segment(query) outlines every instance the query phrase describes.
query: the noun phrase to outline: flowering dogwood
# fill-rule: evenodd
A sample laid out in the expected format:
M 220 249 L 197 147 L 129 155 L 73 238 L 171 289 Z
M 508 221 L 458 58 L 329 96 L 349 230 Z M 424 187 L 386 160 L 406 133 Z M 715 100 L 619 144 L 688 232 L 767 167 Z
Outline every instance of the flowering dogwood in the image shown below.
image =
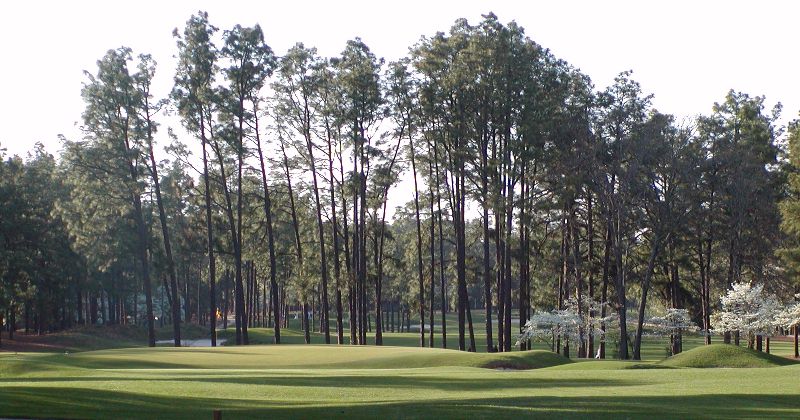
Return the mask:
M 698 329 L 697 325 L 692 321 L 687 309 L 669 308 L 663 316 L 656 316 L 649 319 L 643 326 L 648 329 L 651 334 L 660 336 L 680 334 L 685 331 L 693 331 Z
M 779 311 L 777 318 L 777 322 L 780 326 L 788 328 L 792 328 L 800 325 L 800 301 L 796 301 L 788 304 L 783 309 Z M 796 298 L 800 298 L 800 295 L 796 295 Z
M 598 302 L 584 294 L 579 306 L 577 298 L 572 297 L 565 302 L 565 309 L 561 310 L 556 309 L 549 312 L 541 312 L 533 315 L 526 323 L 517 340 L 516 345 L 528 340 L 548 341 L 555 337 L 562 337 L 571 342 L 581 342 L 587 339 L 589 332 L 593 332 L 595 336 L 602 338 L 604 333 L 601 328 L 603 324 L 607 324 L 613 321 L 615 315 L 600 317 L 604 303 Z
M 747 283 L 736 283 L 721 300 L 722 310 L 712 315 L 712 323 L 716 331 L 727 332 L 739 331 L 742 335 L 770 335 L 778 322 L 778 316 L 780 312 L 780 306 L 775 296 L 763 292 L 763 284 L 753 285 Z

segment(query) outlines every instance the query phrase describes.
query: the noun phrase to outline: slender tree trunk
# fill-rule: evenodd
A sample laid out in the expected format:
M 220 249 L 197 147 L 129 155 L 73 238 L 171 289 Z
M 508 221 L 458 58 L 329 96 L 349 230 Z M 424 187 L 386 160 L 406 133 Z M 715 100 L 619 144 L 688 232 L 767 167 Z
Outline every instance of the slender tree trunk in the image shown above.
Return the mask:
M 302 323 L 304 334 L 304 340 L 305 344 L 310 344 L 310 332 L 309 311 L 309 304 L 307 303 L 307 299 L 304 298 L 302 305 L 301 304 L 302 310 Z
M 610 226 L 613 231 L 613 247 L 615 263 L 615 286 L 617 297 L 617 302 L 618 320 L 620 329 L 619 350 L 618 357 L 623 360 L 628 359 L 627 310 L 626 290 L 625 269 L 623 261 L 623 230 L 622 212 L 620 200 L 615 191 L 616 172 L 612 174 L 610 186 L 610 206 L 609 210 Z
M 288 159 L 283 142 L 279 142 L 283 157 L 283 163 L 287 184 L 288 193 L 290 200 L 290 211 L 295 240 L 295 246 L 296 250 L 298 271 L 302 276 L 303 268 L 303 255 L 302 244 L 300 238 L 298 221 L 296 207 L 291 179 L 291 175 L 289 171 L 289 166 Z M 309 336 L 309 329 L 307 317 L 307 303 L 304 298 L 302 305 L 302 316 L 303 318 L 301 324 L 304 330 L 304 335 Z M 310 343 L 310 338 L 306 338 L 306 343 Z
M 244 110 L 244 97 L 240 96 L 239 100 L 238 131 L 237 172 L 237 202 L 236 225 L 234 234 L 237 239 L 234 243 L 234 251 L 236 274 L 236 284 L 235 297 L 237 300 L 237 339 L 241 334 L 241 344 L 249 344 L 249 340 L 247 328 L 247 309 L 245 304 L 242 266 L 242 231 L 243 209 L 243 198 L 242 181 L 243 176 L 244 130 L 243 126 Z
M 226 270 L 223 276 L 224 288 L 223 313 L 223 329 L 227 330 L 228 326 L 229 301 L 229 272 L 230 271 Z
M 617 295 L 617 300 L 620 330 L 619 349 L 619 359 L 624 360 L 628 359 L 627 324 L 626 314 L 627 304 L 625 293 L 625 285 L 624 270 L 622 254 L 621 235 L 619 232 L 615 232 L 616 239 L 615 242 L 615 251 L 616 282 L 615 287 Z
M 457 278 L 459 290 L 459 300 L 460 304 L 459 315 L 459 338 L 460 350 L 465 350 L 466 345 L 465 340 L 464 322 L 468 320 L 466 318 L 468 307 L 468 296 L 466 284 L 466 251 L 465 228 L 465 207 L 466 195 L 464 187 L 465 171 L 463 162 L 459 162 L 458 166 L 458 176 L 455 181 L 458 185 L 456 203 L 458 207 L 457 218 L 458 227 L 457 234 Z M 474 334 L 470 334 L 471 338 L 471 346 L 474 352 Z M 469 323 L 470 329 L 473 324 Z
M 609 213 L 606 223 L 604 246 L 603 266 L 602 271 L 601 302 L 601 318 L 605 319 L 607 314 L 606 309 L 608 306 L 608 288 L 610 269 L 612 242 L 612 231 L 611 218 Z M 602 339 L 600 343 L 600 358 L 605 360 L 606 352 L 606 339 L 605 334 L 606 330 L 606 326 L 605 322 L 601 322 L 601 329 Z
M 583 309 L 583 285 L 581 267 L 580 239 L 576 227 L 577 222 L 575 212 L 575 204 L 573 203 L 572 208 L 570 212 L 569 223 L 571 242 L 573 249 L 572 255 L 573 269 L 575 280 L 575 291 L 579 317 L 584 320 L 585 316 Z M 578 335 L 580 339 L 577 350 L 579 358 L 586 358 L 586 350 L 584 338 L 585 332 L 582 325 L 578 327 Z
M 361 305 L 360 309 L 361 331 L 360 344 L 367 345 L 368 316 L 367 285 L 367 250 L 366 243 L 367 239 L 366 226 L 366 213 L 367 205 L 366 201 L 367 181 L 367 173 L 365 168 L 369 163 L 363 141 L 361 145 L 360 172 L 360 187 L 359 196 L 360 200 L 359 211 L 359 230 L 360 234 L 359 255 L 359 280 L 361 287 Z M 366 139 L 362 130 L 362 139 Z
M 504 316 L 504 351 L 510 352 L 512 343 L 511 338 L 512 333 L 511 310 L 512 306 L 511 295 L 511 276 L 512 272 L 511 267 L 511 252 L 507 249 L 504 255 L 505 259 L 504 294 L 505 305 Z M 506 216 L 505 244 L 507 248 L 510 246 L 511 242 L 511 237 L 513 226 L 513 220 L 514 186 L 510 176 L 507 181 L 508 182 L 507 191 Z
M 447 306 L 446 296 L 447 292 L 445 277 L 444 252 L 443 230 L 442 221 L 441 189 L 438 160 L 438 149 L 434 144 L 433 148 L 434 164 L 434 171 L 437 189 L 436 191 L 437 211 L 439 254 L 440 291 L 442 342 L 442 348 L 447 348 L 446 318 Z
M 566 309 L 566 305 L 569 300 L 570 294 L 569 277 L 570 279 L 570 266 L 571 242 L 569 220 L 567 213 L 567 208 L 569 204 L 565 203 L 562 212 L 561 220 L 562 238 L 562 255 L 561 280 L 559 292 L 560 296 L 560 305 L 561 309 Z M 566 357 L 570 357 L 570 343 L 566 333 L 563 338 L 562 354 Z
M 669 259 L 668 263 L 671 288 L 672 308 L 682 308 L 682 303 L 680 297 L 680 284 L 678 266 L 675 260 L 675 249 L 674 236 L 670 236 L 668 240 L 669 248 Z M 679 328 L 671 337 L 671 351 L 672 355 L 679 354 L 682 350 L 682 334 Z
M 201 139 L 203 152 L 203 169 L 204 189 L 205 209 L 207 238 L 207 247 L 209 270 L 209 301 L 210 331 L 211 343 L 212 347 L 216 347 L 217 343 L 216 330 L 217 316 L 216 293 L 216 262 L 214 250 L 214 242 L 211 191 L 209 175 L 207 151 L 207 141 L 205 131 L 205 119 L 201 111 L 200 120 Z
M 266 223 L 270 270 L 270 284 L 272 304 L 275 322 L 274 325 L 274 343 L 279 345 L 281 340 L 280 333 L 280 314 L 278 310 L 278 295 L 274 292 L 278 290 L 277 279 L 277 263 L 276 259 L 274 233 L 272 214 L 272 205 L 270 192 L 266 177 L 266 172 L 260 138 L 260 134 L 258 118 L 258 110 L 256 105 L 254 105 L 255 128 L 256 144 L 262 179 L 262 186 L 264 194 L 264 208 Z
M 340 195 L 342 203 L 343 239 L 345 268 L 347 277 L 348 291 L 349 328 L 350 330 L 349 341 L 351 345 L 356 344 L 356 332 L 355 289 L 354 285 L 355 281 L 352 265 L 353 259 L 351 259 L 350 245 L 350 235 L 347 214 L 347 208 L 346 195 L 343 184 L 344 180 L 339 182 Z M 345 173 L 343 162 L 343 155 L 341 137 L 338 142 L 338 157 L 341 175 L 343 178 Z
M 344 344 L 343 337 L 343 312 L 341 288 L 341 273 L 340 250 L 338 224 L 335 195 L 333 160 L 333 154 L 332 141 L 329 128 L 326 120 L 328 156 L 329 181 L 331 212 L 331 222 L 333 230 L 333 253 L 334 271 L 336 294 L 336 314 L 337 336 L 337 344 L 341 345 Z M 347 208 L 342 208 L 345 213 Z
M 471 312 L 471 308 L 469 302 L 468 296 L 467 295 L 465 304 L 466 310 L 466 314 L 468 329 L 470 344 L 468 351 L 472 352 L 476 352 L 477 350 L 476 348 L 475 337 Z
M 487 352 L 494 352 L 492 312 L 491 277 L 490 262 L 490 248 L 489 243 L 490 239 L 489 222 L 488 172 L 487 153 L 486 148 L 482 148 L 482 161 L 481 188 L 483 195 L 483 212 L 482 216 L 483 230 L 483 273 L 485 308 L 485 318 L 486 346 Z
M 527 232 L 526 205 L 528 198 L 526 164 L 523 162 L 521 173 L 521 197 L 519 223 L 519 237 L 520 247 L 519 268 L 519 277 L 520 281 L 519 288 L 519 312 L 518 321 L 519 333 L 522 333 L 525 323 L 529 316 L 527 313 L 527 305 L 529 298 L 526 293 L 527 291 L 526 284 L 528 281 L 528 263 Z M 520 341 L 520 350 L 524 351 L 529 349 L 527 341 Z
M 227 184 L 227 178 L 225 172 L 224 158 L 220 146 L 215 139 L 213 145 L 220 169 L 220 174 L 221 184 L 225 199 L 225 213 L 227 217 L 231 238 L 231 242 L 233 246 L 235 267 L 234 290 L 234 301 L 236 336 L 236 345 L 243 344 L 242 317 L 244 301 L 243 295 L 241 253 L 239 240 L 240 238 L 237 228 L 238 225 L 233 212 L 233 206 L 230 191 Z
M 148 347 L 155 347 L 154 316 L 153 316 L 152 293 L 148 256 L 148 246 L 147 231 L 144 220 L 140 194 L 136 191 L 132 191 L 131 196 L 134 207 L 134 216 L 137 228 L 138 242 L 138 251 L 145 293 L 147 325 L 148 333 Z M 138 174 L 134 162 L 127 160 L 132 183 L 138 183 Z M 125 133 L 124 146 L 125 156 L 131 156 L 131 152 L 127 129 Z M 180 346 L 179 334 L 177 337 L 176 346 Z M 92 322 L 96 324 L 96 317 Z
M 382 319 L 381 315 L 382 311 L 382 297 L 381 292 L 383 280 L 383 267 L 384 249 L 385 235 L 386 211 L 388 200 L 388 194 L 391 184 L 384 185 L 382 197 L 382 214 L 379 226 L 380 231 L 379 238 L 379 246 L 376 254 L 378 275 L 376 281 L 376 332 L 375 341 L 376 345 L 383 345 L 382 337 L 383 331 Z M 387 171 L 391 174 L 399 151 L 403 135 L 401 130 L 396 147 Z M 421 329 L 425 326 L 421 324 Z
M 321 301 L 321 319 L 325 343 L 330 345 L 330 331 L 328 319 L 329 313 L 328 284 L 328 272 L 326 250 L 324 236 L 324 226 L 322 221 L 321 206 L 319 195 L 319 189 L 317 177 L 316 164 L 313 152 L 314 147 L 311 135 L 310 126 L 310 120 L 308 108 L 307 98 L 304 97 L 305 103 L 305 116 L 304 120 L 307 124 L 304 128 L 304 134 L 306 142 L 306 147 L 309 159 L 309 166 L 312 176 L 313 193 L 315 202 L 317 220 L 321 262 L 320 265 L 322 286 Z
M 594 270 L 595 272 L 594 257 L 594 230 L 593 207 L 593 195 L 591 190 L 587 190 L 587 230 L 588 252 L 588 295 L 591 300 L 595 300 Z M 588 333 L 588 347 L 586 357 L 590 358 L 595 356 L 594 345 L 594 332 L 592 327 Z M 589 318 L 594 320 L 597 315 L 595 309 L 590 307 Z
M 168 274 L 170 278 L 170 286 L 175 296 L 177 289 L 176 271 L 171 246 L 169 230 L 167 224 L 167 217 L 162 198 L 157 165 L 154 154 L 153 145 L 153 136 L 149 102 L 149 93 L 147 90 L 144 96 L 145 118 L 147 133 L 148 149 L 150 161 L 150 169 L 154 185 L 159 216 L 167 263 Z M 179 306 L 178 304 L 172 306 L 174 343 L 175 347 L 181 347 L 181 341 Z
M 362 292 L 363 286 L 361 256 L 361 240 L 363 233 L 362 225 L 359 218 L 359 197 L 361 190 L 363 171 L 359 172 L 359 162 L 362 152 L 364 140 L 362 136 L 356 143 L 353 148 L 353 176 L 358 178 L 358 186 L 353 189 L 353 231 L 352 262 L 355 279 L 355 283 L 354 287 L 356 295 L 354 301 L 354 305 L 356 317 L 356 344 L 363 344 L 362 337 L 364 322 L 363 324 L 362 302 L 363 296 Z
M 648 294 L 654 268 L 661 244 L 661 239 L 657 233 L 653 241 L 651 251 L 642 286 L 642 291 L 638 314 L 636 333 L 634 342 L 633 355 L 633 360 L 641 360 L 641 345 L 645 312 Z
M 414 193 L 415 215 L 417 239 L 417 266 L 418 272 L 419 294 L 420 333 L 420 347 L 425 347 L 425 307 L 423 269 L 422 244 L 421 221 L 420 221 L 419 198 L 419 194 L 417 177 L 415 153 L 413 137 L 409 135 L 409 145 L 411 157 L 412 170 L 414 183 Z
M 435 346 L 434 332 L 435 290 L 435 276 L 436 272 L 435 265 L 435 224 L 434 201 L 434 184 L 429 181 L 429 200 L 430 222 L 430 228 L 429 232 L 430 236 L 430 272 L 431 280 L 429 322 L 430 328 L 429 335 L 429 347 L 432 348 Z M 432 159 L 428 159 L 428 168 L 432 179 L 434 169 Z M 429 157 L 432 155 L 430 142 L 428 142 L 428 149 Z

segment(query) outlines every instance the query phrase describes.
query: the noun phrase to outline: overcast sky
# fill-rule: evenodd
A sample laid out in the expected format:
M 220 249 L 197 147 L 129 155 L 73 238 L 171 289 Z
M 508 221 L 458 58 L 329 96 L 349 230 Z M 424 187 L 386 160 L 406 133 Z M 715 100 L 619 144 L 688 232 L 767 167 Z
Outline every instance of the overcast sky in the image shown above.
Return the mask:
M 463 17 L 476 24 L 482 14 L 493 11 L 502 22 L 517 21 L 532 39 L 589 75 L 599 89 L 607 85 L 619 71 L 631 69 L 645 92 L 655 94 L 654 105 L 661 111 L 682 117 L 709 112 L 713 103 L 721 100 L 730 88 L 756 95 L 766 95 L 769 106 L 780 100 L 784 105 L 784 122 L 796 118 L 800 109 L 800 23 L 800 2 L 788 1 L 735 2 L 731 1 L 626 1 L 612 2 L 590 1 L 389 1 L 188 1 L 69 1 L 47 2 L 29 1 L 2 1 L 0 9 L 0 143 L 11 154 L 25 154 L 39 140 L 52 153 L 59 151 L 58 133 L 73 139 L 80 135 L 76 125 L 83 108 L 80 96 L 83 70 L 95 71 L 95 63 L 108 49 L 129 45 L 135 53 L 150 52 L 159 63 L 155 95 L 164 96 L 170 90 L 174 66 L 175 42 L 171 35 L 173 27 L 183 28 L 188 17 L 199 9 L 208 11 L 211 23 L 221 28 L 260 23 L 272 48 L 279 54 L 298 41 L 318 48 L 322 56 L 338 55 L 347 40 L 359 35 L 375 53 L 390 60 L 402 57 L 421 36 L 448 30 L 455 19 Z

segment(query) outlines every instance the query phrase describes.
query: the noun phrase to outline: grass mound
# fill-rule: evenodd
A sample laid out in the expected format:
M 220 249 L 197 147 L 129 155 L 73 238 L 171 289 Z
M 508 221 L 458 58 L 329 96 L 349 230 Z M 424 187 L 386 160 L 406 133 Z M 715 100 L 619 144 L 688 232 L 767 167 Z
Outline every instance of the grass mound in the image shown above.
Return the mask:
M 174 348 L 168 347 L 113 349 L 76 353 L 67 355 L 57 354 L 40 357 L 39 362 L 60 364 L 76 368 L 99 369 L 310 369 L 393 369 L 454 366 L 499 369 L 532 369 L 559 365 L 571 362 L 562 356 L 546 351 L 534 351 L 492 354 L 481 354 L 439 349 L 398 347 L 300 345 L 240 346 L 209 348 Z
M 72 352 L 116 348 L 147 346 L 147 331 L 144 325 L 122 325 L 92 326 L 78 326 L 68 330 L 38 336 L 34 334 L 28 335 L 17 333 L 14 340 L 8 340 L 4 338 L 3 346 L 0 350 L 24 352 L 59 352 L 68 351 Z M 183 324 L 181 328 L 182 338 L 189 339 L 206 338 L 209 334 L 206 328 L 193 324 Z M 155 329 L 156 340 L 171 340 L 173 336 L 172 325 Z
M 134 348 L 58 354 L 0 352 L 0 413 L 7 418 L 156 418 L 163 419 L 210 418 L 212 410 L 222 410 L 224 418 L 350 419 L 373 418 L 593 418 L 604 419 L 631 418 L 660 419 L 705 417 L 710 418 L 800 418 L 798 365 L 772 369 L 719 369 L 712 373 L 702 369 L 625 369 L 645 362 L 615 361 L 578 361 L 550 368 L 505 372 L 471 367 L 516 367 L 504 363 L 523 363 L 525 368 L 566 361 L 546 352 L 535 352 L 484 355 L 437 349 L 355 346 L 267 345 L 212 348 Z M 405 369 L 422 365 L 450 366 L 426 369 Z
M 711 368 L 763 368 L 789 365 L 797 362 L 785 358 L 753 350 L 743 347 L 727 344 L 714 344 L 706 346 L 701 346 L 684 352 L 666 359 L 659 364 L 672 367 Z

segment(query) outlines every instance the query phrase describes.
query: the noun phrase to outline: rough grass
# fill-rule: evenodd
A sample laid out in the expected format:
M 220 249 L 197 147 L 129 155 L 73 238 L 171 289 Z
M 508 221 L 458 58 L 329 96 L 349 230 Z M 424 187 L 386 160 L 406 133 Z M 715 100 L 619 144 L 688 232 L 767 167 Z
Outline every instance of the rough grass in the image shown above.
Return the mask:
M 5 417 L 70 418 L 209 418 L 213 409 L 222 409 L 224 418 L 499 418 L 511 417 L 568 418 L 800 418 L 798 365 L 761 369 L 721 369 L 712 374 L 702 369 L 630 369 L 637 363 L 617 362 L 586 362 L 562 364 L 540 369 L 501 371 L 473 367 L 491 365 L 485 355 L 442 350 L 383 347 L 281 346 L 213 348 L 141 348 L 95 351 L 76 354 L 0 354 L 0 415 Z M 541 352 L 511 354 L 545 365 L 553 360 Z M 430 367 L 433 362 L 449 366 Z

